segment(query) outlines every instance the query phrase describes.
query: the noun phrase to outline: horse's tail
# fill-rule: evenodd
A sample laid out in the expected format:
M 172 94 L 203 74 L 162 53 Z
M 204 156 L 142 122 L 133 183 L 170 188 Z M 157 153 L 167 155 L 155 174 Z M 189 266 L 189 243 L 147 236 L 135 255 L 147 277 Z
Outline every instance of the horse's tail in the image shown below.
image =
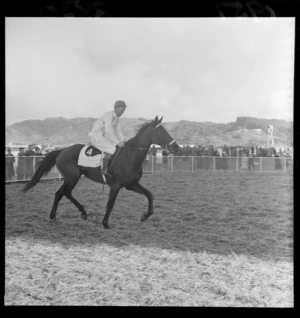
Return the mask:
M 32 177 L 30 181 L 28 181 L 22 190 L 23 192 L 27 192 L 27 191 L 35 186 L 43 175 L 47 175 L 51 169 L 55 166 L 56 162 L 56 159 L 59 154 L 63 149 L 58 149 L 60 150 L 56 150 L 52 151 L 46 155 L 44 159 L 38 164 L 38 167 Z

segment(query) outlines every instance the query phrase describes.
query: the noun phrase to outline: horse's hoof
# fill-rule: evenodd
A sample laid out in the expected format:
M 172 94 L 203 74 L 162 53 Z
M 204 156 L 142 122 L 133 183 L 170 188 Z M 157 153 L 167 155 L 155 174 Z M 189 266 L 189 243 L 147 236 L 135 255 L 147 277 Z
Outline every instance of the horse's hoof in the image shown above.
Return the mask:
M 80 216 L 83 220 L 87 220 L 87 215 L 85 214 L 81 214 Z
M 54 215 L 50 215 L 50 220 L 56 220 L 56 216 Z
M 103 223 L 104 228 L 106 229 L 110 229 L 110 226 L 107 224 L 105 224 Z
M 143 221 L 147 220 L 148 216 L 146 215 L 142 215 L 141 220 L 141 222 L 145 222 Z
M 50 222 L 53 223 L 57 223 L 57 221 L 56 217 L 50 217 Z
M 141 216 L 141 222 L 143 222 L 149 218 L 153 213 L 149 213 L 151 214 L 145 214 Z

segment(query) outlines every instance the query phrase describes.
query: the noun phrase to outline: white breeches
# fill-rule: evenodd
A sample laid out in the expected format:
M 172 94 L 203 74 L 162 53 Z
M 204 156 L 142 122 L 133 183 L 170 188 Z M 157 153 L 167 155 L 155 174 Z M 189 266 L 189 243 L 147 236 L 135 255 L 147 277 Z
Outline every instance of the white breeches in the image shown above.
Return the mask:
M 96 147 L 103 152 L 106 152 L 112 154 L 114 153 L 116 149 L 115 145 L 114 145 L 109 141 L 102 136 L 96 137 L 98 138 L 91 137 L 92 144 Z

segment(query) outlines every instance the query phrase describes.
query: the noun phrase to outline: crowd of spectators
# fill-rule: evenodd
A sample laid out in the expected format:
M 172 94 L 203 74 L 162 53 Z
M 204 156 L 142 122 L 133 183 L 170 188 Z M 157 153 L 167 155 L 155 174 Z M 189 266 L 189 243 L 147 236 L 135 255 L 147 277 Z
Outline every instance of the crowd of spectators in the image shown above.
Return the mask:
M 231 146 L 225 145 L 217 147 L 212 145 L 204 146 L 199 145 L 195 146 L 190 146 L 188 145 L 180 147 L 178 151 L 175 155 L 178 156 L 208 156 L 231 157 L 243 157 L 245 154 L 248 158 L 249 156 L 262 157 L 285 157 L 290 156 L 291 152 L 291 148 L 287 147 L 271 147 L 263 146 L 247 145 Z
M 6 180 L 11 180 L 15 175 L 18 180 L 29 179 L 32 177 L 34 170 L 34 164 L 35 166 L 43 159 L 44 153 L 40 148 L 29 144 L 28 149 L 20 148 L 16 156 L 12 155 L 12 149 L 10 148 L 7 149 L 7 153 L 5 155 L 6 177 Z M 15 163 L 17 164 L 15 169 Z
M 6 156 L 5 161 L 5 166 L 6 180 L 11 180 L 14 175 L 15 175 L 14 171 L 14 167 L 15 159 L 13 154 L 12 153 L 10 148 L 6 151 L 8 152 L 4 155 Z
M 194 146 L 184 145 L 179 148 L 178 152 L 173 155 L 176 156 L 200 156 L 209 157 L 213 156 L 222 157 L 249 157 L 250 160 L 247 160 L 247 165 L 249 169 L 252 169 L 253 163 L 250 158 L 257 157 L 291 157 L 292 149 L 288 147 L 271 147 L 250 145 L 230 146 L 225 145 L 217 147 L 210 145 L 204 146 L 198 145 Z M 20 148 L 16 156 L 13 155 L 10 147 L 5 154 L 6 180 L 11 180 L 15 175 L 18 180 L 29 179 L 32 177 L 34 171 L 34 167 L 42 160 L 44 155 L 50 150 L 43 150 L 40 148 L 30 144 L 27 149 Z M 162 152 L 162 163 L 165 164 L 168 162 L 168 157 L 170 154 L 165 148 Z M 157 150 L 154 146 L 150 148 L 148 156 L 154 156 L 154 163 L 156 162 L 157 156 Z
M 188 157 L 191 156 L 200 157 L 194 161 L 196 168 L 202 170 L 202 169 L 206 170 L 211 168 L 212 162 L 210 157 L 220 157 L 215 166 L 216 169 L 228 169 L 228 165 L 232 165 L 236 166 L 236 161 L 227 160 L 227 159 L 237 157 L 241 158 L 239 165 L 239 169 L 243 170 L 245 169 L 250 170 L 254 170 L 255 158 L 264 157 L 278 157 L 271 163 L 275 164 L 275 169 L 283 169 L 282 164 L 279 157 L 285 157 L 290 159 L 286 162 L 287 168 L 292 160 L 292 148 L 286 147 L 272 147 L 248 145 L 238 146 L 229 146 L 225 145 L 221 147 L 214 147 L 213 145 L 203 146 L 181 146 L 180 147 L 177 153 L 171 154 L 165 149 L 162 150 L 162 164 L 169 164 L 168 157 L 171 156 L 176 156 L 176 162 L 183 161 L 188 161 Z M 157 149 L 153 146 L 150 150 L 148 155 L 154 157 L 154 163 L 156 163 L 157 155 Z
M 234 157 L 248 157 L 252 156 L 259 157 L 290 157 L 292 153 L 292 149 L 288 147 L 277 147 L 257 146 L 251 145 L 229 146 L 225 145 L 217 147 L 212 145 L 204 146 L 199 145 L 195 146 L 183 145 L 185 146 L 180 146 L 178 151 L 173 155 L 178 156 L 203 156 Z M 154 146 L 149 150 L 149 155 L 156 157 L 157 150 Z M 166 157 L 169 153 L 163 151 L 162 155 Z

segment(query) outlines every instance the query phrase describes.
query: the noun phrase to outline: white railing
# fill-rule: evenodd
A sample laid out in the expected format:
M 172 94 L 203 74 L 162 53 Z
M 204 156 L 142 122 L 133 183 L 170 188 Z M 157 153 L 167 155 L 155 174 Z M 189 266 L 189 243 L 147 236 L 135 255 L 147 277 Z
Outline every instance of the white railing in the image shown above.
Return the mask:
M 13 182 L 26 181 L 30 180 L 35 171 L 38 164 L 45 156 L 14 156 L 14 161 L 12 169 L 8 164 L 12 157 L 5 156 L 6 164 L 6 182 Z M 62 177 L 58 170 L 56 166 L 46 175 L 40 179 L 48 179 L 46 180 L 57 179 L 61 181 Z
M 212 172 L 221 171 L 237 171 L 241 172 L 243 171 L 266 172 L 275 172 L 280 171 L 285 172 L 288 170 L 292 170 L 292 162 L 291 158 L 283 157 L 257 157 L 253 158 L 249 157 L 227 157 L 205 156 L 183 156 L 175 157 L 177 156 L 161 157 L 156 158 L 150 156 L 148 160 L 145 160 L 143 168 L 144 172 L 159 172 L 168 171 L 172 172 L 177 171 L 214 171 Z
M 148 173 L 166 172 L 187 171 L 193 172 L 202 171 L 211 171 L 215 172 L 220 171 L 236 171 L 240 172 L 244 171 L 263 172 L 274 172 L 292 170 L 293 162 L 291 158 L 285 157 L 257 157 L 252 159 L 248 157 L 229 157 L 195 156 L 178 156 L 158 157 L 148 156 L 143 164 L 143 172 Z M 37 164 L 45 157 L 43 156 L 14 156 L 15 161 L 12 169 L 6 164 L 6 182 L 16 182 L 30 180 L 36 169 Z M 47 175 L 42 177 L 42 179 L 62 179 L 61 175 L 55 166 Z M 6 157 L 6 163 L 13 157 Z M 12 170 L 12 174 L 8 172 Z

